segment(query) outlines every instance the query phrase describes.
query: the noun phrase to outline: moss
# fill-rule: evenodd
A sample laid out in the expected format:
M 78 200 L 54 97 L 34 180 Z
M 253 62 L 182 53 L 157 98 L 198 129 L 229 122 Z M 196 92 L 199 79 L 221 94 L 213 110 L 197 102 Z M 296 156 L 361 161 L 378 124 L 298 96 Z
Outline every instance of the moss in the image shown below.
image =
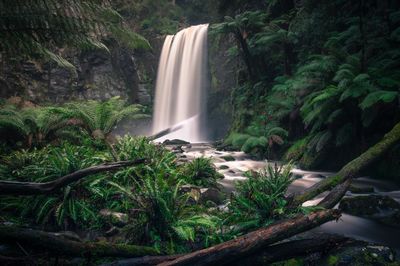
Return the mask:
M 235 158 L 233 157 L 234 156 L 228 155 L 226 156 L 220 157 L 226 161 L 235 161 Z
M 303 259 L 296 259 L 295 258 L 288 260 L 284 261 L 271 264 L 273 266 L 301 266 L 305 265 L 305 263 Z
M 399 266 L 400 264 L 399 262 L 388 262 L 385 258 L 381 256 L 376 253 L 370 251 L 366 251 L 360 256 L 355 258 L 355 265 L 364 266 Z
M 337 265 L 337 264 L 339 260 L 340 259 L 336 256 L 332 255 L 330 255 L 327 260 L 327 264 L 330 266 Z
M 301 139 L 293 143 L 291 147 L 289 148 L 284 156 L 285 159 L 289 161 L 293 160 L 295 161 L 300 160 L 303 156 L 306 150 L 308 143 L 308 137 Z

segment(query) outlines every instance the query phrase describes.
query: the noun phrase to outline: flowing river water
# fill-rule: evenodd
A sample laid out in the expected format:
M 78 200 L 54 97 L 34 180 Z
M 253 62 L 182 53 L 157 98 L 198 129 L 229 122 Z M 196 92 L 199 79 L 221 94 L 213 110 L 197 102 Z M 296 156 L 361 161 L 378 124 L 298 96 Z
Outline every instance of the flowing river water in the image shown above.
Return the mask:
M 245 180 L 244 172 L 250 170 L 256 171 L 265 167 L 267 162 L 252 159 L 247 155 L 242 152 L 237 152 L 217 151 L 211 144 L 191 144 L 189 147 L 183 146 L 184 154 L 188 160 L 202 156 L 211 158 L 218 171 L 225 176 L 220 182 L 225 191 L 229 193 L 233 191 L 235 182 Z M 393 248 L 399 253 L 400 251 L 400 228 L 396 228 L 368 219 L 346 214 L 343 214 L 340 220 L 329 222 L 315 229 L 313 231 L 345 235 L 353 238 L 383 245 Z M 296 192 L 300 192 L 334 173 L 330 172 L 316 171 L 304 171 L 300 169 L 293 169 L 292 172 L 297 178 L 288 189 L 288 193 Z M 373 187 L 375 191 L 374 194 L 383 195 L 387 195 L 400 202 L 400 187 L 390 182 L 374 179 L 367 177 L 362 177 L 354 180 L 353 185 L 360 187 Z M 305 205 L 310 205 L 315 204 L 325 196 L 323 194 L 313 200 L 305 203 Z M 354 196 L 351 192 L 347 192 L 346 197 Z M 226 169 L 219 169 L 224 165 Z M 356 194 L 360 196 L 366 194 Z

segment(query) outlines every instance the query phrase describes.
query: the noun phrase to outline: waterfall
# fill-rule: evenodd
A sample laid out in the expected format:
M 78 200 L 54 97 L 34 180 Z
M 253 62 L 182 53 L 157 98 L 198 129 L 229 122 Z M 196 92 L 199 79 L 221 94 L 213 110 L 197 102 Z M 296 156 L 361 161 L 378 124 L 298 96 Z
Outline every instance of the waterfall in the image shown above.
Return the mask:
M 200 142 L 205 140 L 206 136 L 206 132 L 204 124 L 206 88 L 208 84 L 207 57 L 208 57 L 207 46 L 207 40 L 208 24 L 193 26 L 182 30 L 175 35 L 168 35 L 165 39 L 160 58 L 157 78 L 153 122 L 153 134 L 169 128 L 176 127 L 179 129 L 163 137 L 160 141 L 164 139 L 180 139 L 192 142 Z

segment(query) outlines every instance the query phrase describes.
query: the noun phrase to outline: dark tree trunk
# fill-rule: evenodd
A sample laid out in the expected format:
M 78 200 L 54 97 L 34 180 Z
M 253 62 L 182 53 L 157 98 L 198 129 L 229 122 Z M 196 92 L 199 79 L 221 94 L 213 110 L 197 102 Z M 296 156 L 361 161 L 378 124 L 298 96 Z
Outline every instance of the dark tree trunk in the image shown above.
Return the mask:
M 14 181 L 0 181 L 0 195 L 28 195 L 49 194 L 55 192 L 73 182 L 75 182 L 87 176 L 99 173 L 101 172 L 110 171 L 121 168 L 141 164 L 146 161 L 143 159 L 138 159 L 133 161 L 124 161 L 107 164 L 104 164 L 83 169 L 59 178 L 53 181 L 48 182 L 44 183 L 20 182 Z
M 90 257 L 94 256 L 101 257 L 139 257 L 149 255 L 159 255 L 158 251 L 151 247 L 120 244 L 112 244 L 104 242 L 82 242 L 74 241 L 61 237 L 54 233 L 50 233 L 42 231 L 11 226 L 0 225 L 0 238 L 2 243 L 13 243 L 17 242 L 28 246 L 34 249 L 42 251 L 44 250 L 54 254 L 84 257 Z
M 243 37 L 243 33 L 238 29 L 237 28 L 235 35 L 236 38 L 238 42 L 242 52 L 242 56 L 248 71 L 251 80 L 256 80 L 257 74 L 256 75 L 257 71 L 256 72 L 255 67 L 252 56 L 249 49 L 246 39 Z
M 260 229 L 224 243 L 208 248 L 197 251 L 180 257 L 175 260 L 159 264 L 160 266 L 181 265 L 212 265 L 227 264 L 233 262 L 238 259 L 245 257 L 261 250 L 272 244 L 287 238 L 293 235 L 306 231 L 322 224 L 328 221 L 334 220 L 340 218 L 340 211 L 336 210 L 324 210 L 291 219 L 281 221 L 265 228 Z

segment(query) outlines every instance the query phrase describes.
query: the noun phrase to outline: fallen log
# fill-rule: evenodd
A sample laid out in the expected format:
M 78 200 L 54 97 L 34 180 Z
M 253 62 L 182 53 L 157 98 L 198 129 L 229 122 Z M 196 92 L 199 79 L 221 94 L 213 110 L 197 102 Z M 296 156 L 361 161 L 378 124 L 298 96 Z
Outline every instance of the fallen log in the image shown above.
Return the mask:
M 299 257 L 303 257 L 315 253 L 321 253 L 325 254 L 334 249 L 346 244 L 353 242 L 352 240 L 346 237 L 338 236 L 334 235 L 330 235 L 326 237 L 320 237 L 308 239 L 295 240 L 282 243 L 274 245 L 268 247 L 263 251 L 260 254 L 242 259 L 234 263 L 233 265 L 243 266 L 246 265 L 267 265 L 271 263 L 290 259 Z
M 146 256 L 138 258 L 127 259 L 116 261 L 109 263 L 102 264 L 99 266 L 153 266 L 163 262 L 170 261 L 171 261 L 183 255 L 167 255 L 165 256 Z
M 53 233 L 46 232 L 42 231 L 11 226 L 0 225 L 0 242 L 5 243 L 13 243 L 17 242 L 41 251 L 46 251 L 52 254 L 75 256 L 76 257 L 89 257 L 93 256 L 100 257 L 126 257 L 124 258 L 140 257 L 148 255 L 159 255 L 158 251 L 151 247 L 120 244 L 113 244 L 105 242 L 79 242 L 59 237 Z
M 295 240 L 273 245 L 268 247 L 259 254 L 241 259 L 232 265 L 266 265 L 266 264 L 280 261 L 298 257 L 306 256 L 313 253 L 325 253 L 344 244 L 350 243 L 352 240 L 346 237 L 331 235 L 308 239 Z M 173 260 L 184 255 L 171 255 L 169 256 L 146 256 L 141 258 L 125 259 L 103 264 L 100 266 L 150 266 Z
M 0 180 L 0 195 L 28 195 L 49 194 L 58 191 L 59 189 L 79 180 L 87 176 L 95 174 L 102 172 L 109 171 L 121 168 L 140 164 L 145 162 L 145 159 L 138 159 L 131 161 L 125 161 L 110 163 L 108 163 L 90 167 L 85 169 L 82 169 L 49 182 L 43 183 L 24 182 L 12 181 L 8 181 Z
M 351 185 L 352 179 L 350 178 L 351 179 L 347 179 L 344 183 L 340 184 L 333 188 L 329 194 L 324 197 L 322 201 L 319 202 L 318 206 L 328 209 L 336 207 L 334 206 L 339 203 Z
M 153 135 L 146 137 L 150 140 L 155 140 L 169 134 L 178 130 L 182 128 L 182 125 L 177 125 L 179 126 L 174 126 L 161 131 Z
M 382 140 L 377 143 L 362 154 L 358 157 L 347 164 L 336 174 L 321 181 L 312 186 L 299 195 L 294 195 L 292 206 L 298 206 L 307 201 L 312 199 L 317 196 L 323 192 L 333 188 L 337 185 L 342 183 L 349 178 L 353 178 L 356 174 L 367 166 L 372 162 L 380 157 L 388 150 L 400 141 L 400 122 L 394 126 L 392 130 L 385 135 Z
M 281 221 L 265 228 L 260 229 L 237 238 L 215 246 L 184 255 L 172 261 L 169 261 L 158 264 L 163 266 L 178 265 L 210 265 L 225 264 L 250 255 L 263 249 L 272 244 L 294 235 L 308 230 L 318 226 L 328 221 L 334 220 L 340 218 L 340 211 L 336 210 L 322 210 L 306 215 L 302 215 L 294 218 Z

